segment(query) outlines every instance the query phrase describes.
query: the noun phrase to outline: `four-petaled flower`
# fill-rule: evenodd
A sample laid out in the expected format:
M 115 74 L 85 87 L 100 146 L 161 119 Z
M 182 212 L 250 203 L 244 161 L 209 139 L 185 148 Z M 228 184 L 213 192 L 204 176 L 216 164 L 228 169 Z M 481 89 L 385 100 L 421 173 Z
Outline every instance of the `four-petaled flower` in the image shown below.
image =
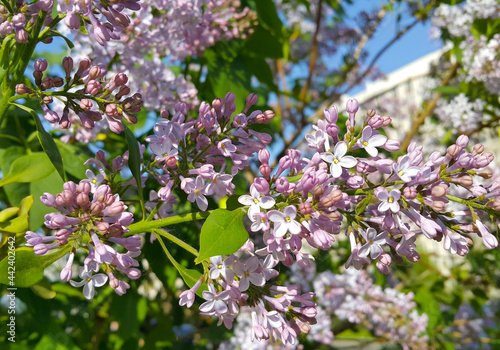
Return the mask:
M 265 280 L 264 275 L 260 272 L 255 272 L 259 267 L 259 260 L 257 256 L 251 256 L 244 264 L 239 261 L 233 265 L 233 269 L 234 273 L 241 277 L 239 281 L 239 290 L 243 292 L 247 290 L 250 282 L 257 286 L 262 286 L 265 284 Z
M 203 291 L 202 296 L 207 301 L 200 305 L 199 310 L 204 313 L 210 313 L 214 310 L 217 315 L 225 314 L 228 310 L 228 307 L 225 301 L 230 299 L 230 290 L 226 290 L 222 292 L 217 294 L 212 284 L 208 286 L 210 290 Z
M 374 157 L 378 155 L 378 150 L 375 148 L 381 146 L 385 144 L 387 140 L 386 136 L 378 134 L 373 135 L 372 127 L 368 126 L 363 129 L 361 137 L 357 142 L 358 146 L 366 150 L 370 156 Z
M 70 281 L 70 284 L 74 287 L 79 287 L 84 286 L 83 290 L 83 294 L 86 299 L 93 299 L 95 291 L 95 287 L 101 287 L 107 282 L 108 278 L 105 274 L 100 273 L 92 276 L 92 271 L 86 271 L 83 266 L 78 268 L 78 273 L 82 281 L 78 282 Z
M 409 156 L 405 155 L 398 163 L 394 163 L 393 166 L 394 173 L 403 181 L 406 182 L 410 182 L 414 176 L 415 177 L 418 174 L 420 170 L 419 168 L 414 166 L 410 166 L 411 162 Z
M 272 210 L 268 212 L 268 219 L 274 223 L 274 230 L 273 234 L 277 237 L 282 237 L 288 232 L 295 235 L 301 233 L 301 226 L 298 222 L 294 220 L 297 214 L 296 207 L 292 205 L 288 205 L 290 206 L 285 207 L 283 212 L 276 210 Z
M 389 192 L 384 188 L 377 194 L 377 198 L 381 201 L 378 207 L 379 212 L 384 212 L 390 209 L 394 213 L 399 212 L 400 206 L 398 202 L 401 196 L 400 190 L 394 189 Z
M 239 203 L 246 205 L 250 205 L 248 212 L 248 217 L 252 220 L 256 214 L 260 213 L 260 208 L 267 209 L 272 208 L 275 204 L 275 200 L 270 196 L 265 196 L 258 191 L 252 183 L 250 190 L 250 195 L 243 195 L 238 198 Z
M 330 168 L 330 172 L 333 178 L 337 178 L 341 176 L 342 172 L 342 168 L 351 168 L 357 165 L 357 161 L 354 157 L 350 156 L 345 156 L 347 149 L 347 144 L 342 141 L 335 145 L 333 154 L 330 152 L 325 152 L 321 154 L 321 158 L 326 162 L 331 163 Z
M 360 228 L 359 231 L 363 237 L 367 242 L 360 248 L 358 252 L 358 256 L 362 258 L 370 255 L 371 259 L 376 259 L 383 251 L 381 246 L 387 243 L 388 236 L 386 232 L 383 232 L 377 235 L 377 231 L 373 228 L 369 228 L 365 231 Z

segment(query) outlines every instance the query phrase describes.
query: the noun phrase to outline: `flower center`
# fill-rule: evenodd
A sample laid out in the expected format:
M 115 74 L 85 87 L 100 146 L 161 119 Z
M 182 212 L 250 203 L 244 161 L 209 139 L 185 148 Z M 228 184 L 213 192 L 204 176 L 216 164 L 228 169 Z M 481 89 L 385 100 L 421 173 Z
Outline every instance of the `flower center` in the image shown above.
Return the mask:
M 244 276 L 247 277 L 248 277 L 249 273 L 246 271 L 245 270 Z
M 259 200 L 256 198 L 254 198 L 254 203 L 257 204 L 259 203 Z
M 96 181 L 98 180 L 94 179 L 93 178 L 92 183 L 96 184 L 98 182 Z
M 367 146 L 368 144 L 365 140 L 363 143 L 362 141 L 363 146 Z
M 402 170 L 398 172 L 398 175 L 401 176 L 404 174 L 404 171 Z
M 196 194 L 198 194 L 200 192 L 197 188 L 194 192 Z
M 333 162 L 336 164 L 340 163 L 338 162 L 340 161 L 336 158 L 334 158 Z
M 370 242 L 368 243 L 373 244 L 374 242 L 374 240 L 372 239 L 368 241 Z
M 393 197 L 389 197 L 388 201 L 389 203 L 393 203 L 394 201 Z
M 87 282 L 90 282 L 91 281 L 91 277 L 87 277 Z
M 226 147 L 224 143 L 221 143 L 221 148 L 223 149 L 227 148 Z
M 216 267 L 219 269 L 222 269 L 222 264 L 220 264 Z
M 288 216 L 286 217 L 285 218 L 286 222 L 289 223 L 291 222 L 291 220 L 289 216 Z

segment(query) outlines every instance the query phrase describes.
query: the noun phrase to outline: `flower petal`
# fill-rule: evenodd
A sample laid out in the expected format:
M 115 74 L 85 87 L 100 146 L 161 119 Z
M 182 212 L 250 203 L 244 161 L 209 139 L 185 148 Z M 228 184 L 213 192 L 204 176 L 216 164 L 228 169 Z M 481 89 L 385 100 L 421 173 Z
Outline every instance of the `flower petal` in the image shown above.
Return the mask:
M 334 154 L 335 158 L 341 158 L 346 154 L 347 150 L 347 145 L 345 142 L 341 141 L 336 144 L 334 150 Z

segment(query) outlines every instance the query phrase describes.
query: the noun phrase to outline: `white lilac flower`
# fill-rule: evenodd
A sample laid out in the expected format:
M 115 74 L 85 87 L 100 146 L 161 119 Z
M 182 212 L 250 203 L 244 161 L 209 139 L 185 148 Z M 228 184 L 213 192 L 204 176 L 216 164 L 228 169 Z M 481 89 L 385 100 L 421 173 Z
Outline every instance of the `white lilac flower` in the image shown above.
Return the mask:
M 319 129 L 317 130 L 316 130 L 314 134 L 306 134 L 305 137 L 306 140 L 309 148 L 320 150 L 324 143 L 325 144 L 326 139 L 323 131 Z
M 252 183 L 250 189 L 250 195 L 243 195 L 238 198 L 239 203 L 245 205 L 249 205 L 250 207 L 248 211 L 248 217 L 252 220 L 256 214 L 260 213 L 260 208 L 267 209 L 271 209 L 275 204 L 275 200 L 269 196 L 265 196 L 259 192 Z
M 381 201 L 378 207 L 379 212 L 384 212 L 390 209 L 394 213 L 399 212 L 400 206 L 398 202 L 401 196 L 400 190 L 394 189 L 389 192 L 384 188 L 377 194 L 377 198 Z
M 371 259 L 376 259 L 383 251 L 381 246 L 387 243 L 387 239 L 388 237 L 386 232 L 383 232 L 377 235 L 377 231 L 373 228 L 369 228 L 365 231 L 360 228 L 359 231 L 363 237 L 367 242 L 359 249 L 358 256 L 361 257 L 366 257 L 370 254 Z
M 207 185 L 206 190 L 206 194 L 209 195 L 214 194 L 219 197 L 224 197 L 228 193 L 228 189 L 232 194 L 234 186 L 232 183 L 233 175 L 216 173 L 212 176 L 212 181 Z
M 87 169 L 85 174 L 87 177 L 87 179 L 91 186 L 91 192 L 94 193 L 102 182 L 104 181 L 104 176 L 101 174 L 96 175 L 89 169 Z
M 361 138 L 357 142 L 358 146 L 366 150 L 370 156 L 374 157 L 378 155 L 378 151 L 376 148 L 384 145 L 387 141 L 387 137 L 383 135 L 377 134 L 373 135 L 372 127 L 368 126 L 363 129 Z
M 333 154 L 330 152 L 325 152 L 321 154 L 321 158 L 326 162 L 331 163 L 330 168 L 330 172 L 332 177 L 336 178 L 341 176 L 343 168 L 351 168 L 357 165 L 357 161 L 354 157 L 350 156 L 345 156 L 347 149 L 347 144 L 342 141 L 335 145 Z
M 295 206 L 291 205 L 286 207 L 285 207 L 283 212 L 276 210 L 272 210 L 268 212 L 268 217 L 275 225 L 273 234 L 277 237 L 283 237 L 288 231 L 292 234 L 299 234 L 301 231 L 301 226 L 298 222 L 294 220 L 296 216 L 297 212 Z
M 420 170 L 419 168 L 414 166 L 410 166 L 411 162 L 409 156 L 405 155 L 398 163 L 394 163 L 393 166 L 394 173 L 403 181 L 405 182 L 409 182 L 418 174 Z
M 104 274 L 100 273 L 93 276 L 91 271 L 85 271 L 84 267 L 79 267 L 78 270 L 79 276 L 83 279 L 80 282 L 70 281 L 70 284 L 74 287 L 79 287 L 84 286 L 83 290 L 83 294 L 86 299 L 93 299 L 95 291 L 95 287 L 100 287 L 104 285 L 107 281 L 108 277 Z

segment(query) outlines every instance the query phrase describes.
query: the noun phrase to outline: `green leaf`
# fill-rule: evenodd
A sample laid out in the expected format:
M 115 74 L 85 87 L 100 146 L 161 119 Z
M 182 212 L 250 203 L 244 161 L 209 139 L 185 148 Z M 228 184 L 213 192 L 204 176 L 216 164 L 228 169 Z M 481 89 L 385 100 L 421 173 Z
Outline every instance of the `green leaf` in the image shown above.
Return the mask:
M 269 31 L 265 29 L 261 26 L 258 26 L 247 42 L 245 49 L 247 50 L 250 55 L 255 56 L 259 56 L 263 58 L 283 58 L 283 44 L 281 40 L 276 36 L 272 35 Z
M 258 18 L 258 22 L 267 29 L 273 30 L 274 34 L 281 37 L 283 33 L 282 32 L 283 25 L 280 19 L 276 10 L 276 6 L 272 0 L 255 0 L 255 4 L 257 12 Z
M 31 290 L 37 295 L 44 299 L 51 299 L 55 297 L 56 296 L 56 292 L 52 289 L 51 283 L 49 282 L 47 278 L 43 278 L 41 281 L 31 286 Z
M 0 187 L 12 183 L 23 183 L 36 181 L 44 178 L 50 174 L 53 170 L 53 168 L 47 155 L 41 152 L 37 152 L 19 158 L 14 161 L 8 174 L 0 182 Z
M 372 199 L 372 195 L 370 192 L 367 197 L 360 201 L 357 205 L 355 211 L 356 215 L 361 215 L 370 203 Z
M 241 209 L 237 209 L 233 211 L 229 211 L 225 209 L 217 209 L 206 220 L 202 228 L 200 238 L 200 248 L 199 255 L 195 262 L 199 263 L 204 260 L 217 255 L 229 255 L 235 252 L 245 243 L 249 236 L 243 222 L 245 211 Z
M 86 178 L 85 171 L 86 173 L 87 168 L 84 164 L 88 159 L 90 157 L 81 152 L 79 148 L 73 145 L 69 144 L 63 142 L 58 139 L 55 139 L 55 142 L 59 150 L 64 164 L 65 164 L 64 168 L 66 172 L 77 178 L 81 179 Z
M 459 87 L 453 86 L 439 86 L 431 90 L 437 92 L 439 92 L 445 94 L 460 94 L 461 90 L 460 91 Z
M 33 203 L 33 196 L 28 196 L 21 201 L 20 208 L 14 207 L 14 208 L 5 209 L 10 211 L 11 214 L 13 211 L 12 209 L 17 209 L 17 217 L 13 218 L 12 220 L 0 222 L 0 232 L 13 234 L 20 233 L 24 233 L 28 228 L 28 213 Z
M 62 158 L 56 145 L 54 140 L 50 134 L 46 132 L 38 116 L 34 110 L 28 107 L 14 103 L 11 103 L 15 106 L 24 110 L 31 114 L 35 121 L 37 127 L 38 133 L 38 137 L 43 149 L 56 169 L 60 175 L 62 179 L 66 180 L 63 165 Z
M 53 253 L 40 256 L 36 255 L 31 247 L 21 247 L 15 250 L 15 278 L 14 283 L 15 287 L 29 287 L 41 281 L 43 277 L 43 273 L 45 268 L 61 258 L 71 250 L 71 246 L 68 245 Z M 8 271 L 9 263 L 8 256 L 0 262 L 0 271 Z M 10 285 L 10 281 L 7 273 L 2 273 L 0 276 L 0 283 L 7 285 Z
M 9 219 L 14 216 L 19 212 L 19 208 L 17 207 L 10 207 L 0 212 L 0 222 L 3 222 Z
M 143 192 L 141 184 L 141 156 L 139 147 L 138 142 L 131 130 L 126 126 L 124 124 L 124 128 L 127 142 L 129 151 L 129 157 L 128 164 L 133 176 L 136 180 L 139 197 L 141 202 L 141 206 L 144 210 L 143 197 Z
M 30 214 L 29 219 L 29 226 L 32 231 L 36 231 L 44 222 L 44 217 L 47 213 L 54 212 L 56 209 L 49 207 L 45 206 L 39 199 L 45 191 L 51 193 L 55 195 L 63 190 L 63 181 L 57 172 L 54 169 L 51 174 L 45 178 L 41 180 L 30 183 L 29 186 L 30 191 L 36 199 L 33 204 Z
M 201 278 L 202 274 L 198 271 L 194 269 L 189 269 L 179 264 L 176 264 L 175 266 L 179 272 L 179 273 L 184 281 L 190 288 L 194 286 L 199 279 Z M 203 291 L 208 289 L 206 285 L 206 284 L 203 283 L 198 289 L 195 293 L 199 296 L 202 297 L 202 293 Z

